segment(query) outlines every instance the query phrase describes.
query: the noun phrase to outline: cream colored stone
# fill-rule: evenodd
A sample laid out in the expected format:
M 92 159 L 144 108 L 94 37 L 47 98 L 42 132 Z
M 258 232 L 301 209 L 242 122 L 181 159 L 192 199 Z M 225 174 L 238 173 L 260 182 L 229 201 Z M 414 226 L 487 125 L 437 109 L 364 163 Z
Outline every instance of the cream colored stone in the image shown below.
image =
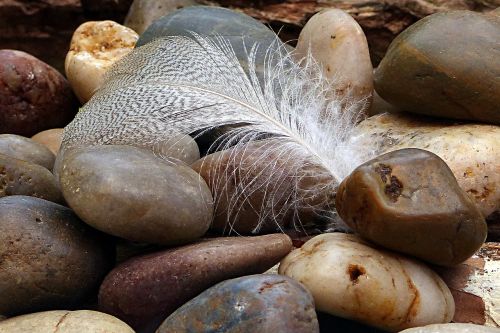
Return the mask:
M 296 55 L 299 59 L 307 56 L 309 49 L 314 59 L 323 66 L 326 76 L 333 81 L 334 91 L 339 98 L 351 98 L 355 100 L 366 99 L 365 109 L 369 108 L 372 99 L 373 89 L 373 68 L 371 63 L 367 40 L 363 31 L 357 22 L 347 13 L 338 9 L 328 9 L 320 12 L 313 16 L 306 24 L 302 30 L 299 37 L 296 50 Z
M 436 154 L 444 160 L 453 172 L 460 186 L 475 201 L 485 218 L 494 212 L 500 210 L 500 126 L 480 124 L 463 124 L 402 114 L 393 114 L 385 113 L 368 118 L 359 124 L 350 142 L 357 146 L 371 147 L 377 155 L 403 148 L 418 148 L 427 150 Z
M 359 321 L 393 332 L 407 328 L 436 323 L 447 323 L 452 319 L 454 312 L 454 303 L 451 293 L 441 278 L 424 264 L 397 254 L 373 248 L 356 236 L 339 233 L 318 235 L 305 243 L 302 247 L 291 252 L 280 264 L 279 273 L 293 278 L 304 284 L 313 296 L 318 310 L 338 316 Z
M 103 75 L 115 62 L 127 54 L 133 49 L 138 38 L 138 34 L 129 28 L 112 21 L 91 21 L 82 24 L 75 31 L 72 38 L 69 51 L 66 57 L 65 64 L 65 69 L 66 75 L 74 91 L 80 102 L 84 103 L 89 100 L 102 83 Z
M 101 312 L 85 310 L 73 311 L 67 311 L 60 310 L 56 311 L 51 311 L 35 313 L 10 318 L 0 322 L 0 333 L 45 333 L 49 332 L 66 333 L 134 333 L 134 330 L 120 320 L 110 315 Z
M 61 145 L 63 129 L 61 128 L 57 128 L 55 129 L 51 129 L 40 132 L 33 136 L 31 139 L 36 142 L 40 143 L 44 145 L 48 148 L 57 156 Z
M 400 332 L 401 333 L 500 333 L 500 329 L 484 326 L 472 324 L 456 323 L 449 323 L 447 324 L 435 324 L 422 327 L 408 329 Z

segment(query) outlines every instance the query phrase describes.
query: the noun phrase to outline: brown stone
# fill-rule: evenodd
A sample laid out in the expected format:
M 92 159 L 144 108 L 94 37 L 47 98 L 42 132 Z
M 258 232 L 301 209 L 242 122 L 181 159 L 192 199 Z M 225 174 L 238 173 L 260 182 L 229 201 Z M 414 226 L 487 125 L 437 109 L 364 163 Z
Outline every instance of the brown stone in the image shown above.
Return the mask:
M 497 49 L 500 32 L 500 17 L 492 15 L 485 15 L 468 11 L 454 11 L 432 15 L 421 20 L 406 30 L 393 41 L 384 58 L 375 72 L 375 88 L 382 98 L 402 110 L 437 117 L 459 119 L 500 124 L 500 83 L 498 79 L 500 75 L 500 56 Z
M 171 313 L 184 303 L 212 285 L 227 279 L 245 275 L 264 272 L 275 264 L 291 251 L 292 245 L 289 237 L 282 234 L 275 234 L 255 237 L 242 237 L 206 239 L 194 244 L 136 257 L 124 262 L 109 273 L 101 286 L 99 294 L 99 308 L 105 312 L 115 315 L 137 329 L 154 329 Z
M 112 244 L 101 234 L 86 225 L 68 208 L 42 199 L 24 196 L 8 196 L 0 199 L 0 277 L 0 289 L 2 293 L 0 300 L 0 314 L 15 315 L 43 310 L 57 309 L 79 305 L 86 299 L 90 297 L 112 264 L 114 253 Z
M 449 266 L 463 262 L 478 250 L 486 238 L 487 226 L 483 217 L 477 207 L 460 187 L 446 163 L 433 153 L 418 149 L 401 149 L 384 154 L 363 164 L 354 170 L 340 185 L 336 196 L 336 208 L 341 218 L 361 236 L 387 248 L 415 256 L 432 263 Z
M 0 197 L 15 195 L 23 195 L 36 197 L 58 203 L 63 203 L 64 201 L 55 178 L 51 172 L 42 166 L 24 161 L 0 154 Z
M 63 127 L 72 120 L 77 110 L 77 102 L 68 83 L 64 77 L 53 68 L 36 58 L 24 52 L 11 50 L 0 50 L 0 133 L 10 133 L 31 136 L 43 130 L 58 127 Z
M 276 148 L 281 144 L 279 140 L 265 140 L 254 142 L 242 148 L 234 148 L 214 153 L 203 158 L 192 165 L 193 169 L 201 174 L 211 189 L 215 200 L 215 214 L 212 228 L 223 233 L 234 233 L 251 234 L 277 232 L 287 228 L 292 229 L 324 224 L 332 221 L 335 217 L 334 208 L 335 182 L 329 172 L 318 166 L 309 165 L 297 170 L 295 164 L 282 154 L 282 150 Z M 319 193 L 311 194 L 315 189 L 322 189 Z M 297 184 L 297 173 L 302 176 Z M 245 194 L 241 193 L 244 188 Z

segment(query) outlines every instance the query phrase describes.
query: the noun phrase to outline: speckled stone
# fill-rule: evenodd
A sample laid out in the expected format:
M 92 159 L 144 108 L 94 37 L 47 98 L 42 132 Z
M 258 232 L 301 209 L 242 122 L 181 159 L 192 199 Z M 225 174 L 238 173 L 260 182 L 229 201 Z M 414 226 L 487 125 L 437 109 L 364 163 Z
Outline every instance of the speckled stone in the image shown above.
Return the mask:
M 500 17 L 493 15 L 487 15 L 470 11 L 448 11 L 427 16 L 403 31 L 391 44 L 375 73 L 375 88 L 382 98 L 403 110 L 438 117 L 460 119 L 500 124 L 500 54 L 498 50 L 498 37 L 500 33 Z
M 60 203 L 64 201 L 55 178 L 51 172 L 42 166 L 24 161 L 0 154 L 0 197 L 15 195 L 22 195 L 38 197 L 50 201 Z
M 166 319 L 158 329 L 156 333 L 185 332 L 192 332 L 207 333 L 211 332 L 232 333 L 258 332 L 263 333 L 319 333 L 319 328 L 312 298 L 309 292 L 299 283 L 285 276 L 273 275 L 253 275 L 225 281 L 207 290 L 184 305 Z
M 66 79 L 55 69 L 36 58 L 24 52 L 15 50 L 0 50 L 0 133 L 8 133 L 31 136 L 43 130 L 52 128 L 65 126 L 73 117 L 77 110 L 77 102 Z
M 204 240 L 194 244 L 135 257 L 123 263 L 110 272 L 102 284 L 99 293 L 99 308 L 103 311 L 114 315 L 128 323 L 133 327 L 142 331 L 148 331 L 157 327 L 166 317 L 183 304 L 206 289 L 221 281 L 239 276 L 264 272 L 275 264 L 291 251 L 292 245 L 290 238 L 283 234 L 270 235 L 254 237 L 216 238 Z
M 0 299 L 0 314 L 15 315 L 37 311 L 75 306 L 91 296 L 112 264 L 114 257 L 113 245 L 108 238 L 87 226 L 68 208 L 42 199 L 24 196 L 8 196 L 0 199 L 0 259 L 0 288 L 2 295 Z
M 443 160 L 433 153 L 421 149 L 407 148 L 386 153 L 359 166 L 340 184 L 336 197 L 336 208 L 341 218 L 352 228 L 363 237 L 386 248 L 411 255 L 437 265 L 451 266 L 463 262 L 477 251 L 486 239 L 487 227 L 484 218 L 473 201 L 459 186 L 452 172 Z
M 52 169 L 55 161 L 55 155 L 45 146 L 28 138 L 12 134 L 0 134 L 0 154 L 6 155 L 18 159 L 40 165 L 50 170 Z

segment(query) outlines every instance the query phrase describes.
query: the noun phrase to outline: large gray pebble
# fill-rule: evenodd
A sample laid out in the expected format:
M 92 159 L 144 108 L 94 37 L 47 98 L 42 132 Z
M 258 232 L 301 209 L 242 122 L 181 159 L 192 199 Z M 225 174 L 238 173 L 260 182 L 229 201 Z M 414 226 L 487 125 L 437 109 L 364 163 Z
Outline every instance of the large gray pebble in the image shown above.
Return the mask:
M 55 159 L 55 155 L 44 145 L 22 136 L 11 134 L 0 134 L 0 153 L 8 156 L 40 165 L 50 170 L 52 169 Z
M 59 203 L 63 202 L 63 198 L 55 178 L 51 172 L 42 166 L 0 154 L 0 197 L 15 195 L 23 195 L 32 196 Z
M 90 296 L 109 269 L 114 255 L 112 244 L 106 244 L 109 240 L 101 234 L 82 223 L 71 210 L 63 206 L 38 198 L 23 196 L 8 196 L 0 199 L 0 313 L 8 315 L 16 315 L 35 311 L 74 306 Z
M 207 230 L 211 222 L 213 209 L 210 191 L 201 177 L 189 167 L 176 159 L 161 159 L 145 150 L 129 146 L 94 146 L 66 152 L 60 172 L 60 181 L 63 194 L 67 202 L 80 218 L 90 225 L 104 232 L 133 241 L 171 245 L 188 242 L 202 236 Z

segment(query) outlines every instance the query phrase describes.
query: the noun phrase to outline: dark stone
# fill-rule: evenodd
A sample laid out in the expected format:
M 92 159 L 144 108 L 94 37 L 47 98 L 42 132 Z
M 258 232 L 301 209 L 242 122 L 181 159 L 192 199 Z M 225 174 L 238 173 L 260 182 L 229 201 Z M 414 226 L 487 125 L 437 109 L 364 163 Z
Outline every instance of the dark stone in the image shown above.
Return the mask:
M 475 253 L 486 239 L 487 226 L 481 213 L 471 199 L 459 186 L 453 174 L 445 162 L 436 155 L 424 150 L 410 148 L 389 152 L 367 162 L 355 169 L 339 186 L 336 199 L 336 207 L 340 216 L 346 223 L 363 237 L 387 248 L 414 256 L 435 264 L 448 266 L 455 265 L 464 261 Z
M 101 234 L 82 223 L 70 209 L 42 199 L 24 196 L 8 196 L 0 199 L 0 313 L 10 316 L 44 310 L 65 308 L 78 305 L 92 294 L 110 268 L 114 257 L 113 244 Z
M 207 290 L 184 305 L 166 319 L 158 329 L 156 333 L 189 332 L 207 333 L 211 332 L 230 333 L 244 333 L 248 332 L 271 333 L 312 333 L 319 332 L 319 328 L 312 296 L 302 285 L 290 278 L 278 275 L 252 275 L 225 281 Z
M 68 204 L 83 221 L 104 232 L 133 241 L 171 245 L 189 242 L 204 235 L 208 229 L 213 216 L 212 197 L 207 186 L 199 175 L 186 165 L 178 160 L 168 158 L 162 159 L 155 156 L 149 151 L 129 146 L 111 146 L 93 146 L 65 152 L 60 175 L 61 190 Z
M 77 111 L 77 102 L 67 80 L 56 70 L 38 59 L 24 52 L 11 50 L 0 50 L 0 133 L 11 133 L 30 137 L 41 131 L 52 128 L 63 127 L 72 120 Z
M 24 161 L 0 154 L 0 197 L 15 195 L 23 195 L 37 197 L 50 201 L 59 203 L 63 203 L 64 201 L 55 178 L 51 172 L 42 166 Z
M 500 36 L 500 17 L 467 11 L 452 11 L 432 15 L 420 20 L 402 33 L 394 40 L 375 73 L 375 88 L 382 98 L 402 110 L 438 117 L 469 120 L 500 124 L 500 53 L 498 46 L 498 36 Z
M 99 295 L 99 308 L 103 311 L 111 314 L 125 321 L 138 330 L 145 331 L 154 330 L 170 314 L 180 306 L 206 289 L 223 280 L 249 274 L 263 273 L 277 263 L 292 250 L 292 244 L 290 238 L 284 234 L 266 235 L 267 236 L 205 239 L 195 244 L 136 257 L 124 262 L 108 274 L 101 287 Z

